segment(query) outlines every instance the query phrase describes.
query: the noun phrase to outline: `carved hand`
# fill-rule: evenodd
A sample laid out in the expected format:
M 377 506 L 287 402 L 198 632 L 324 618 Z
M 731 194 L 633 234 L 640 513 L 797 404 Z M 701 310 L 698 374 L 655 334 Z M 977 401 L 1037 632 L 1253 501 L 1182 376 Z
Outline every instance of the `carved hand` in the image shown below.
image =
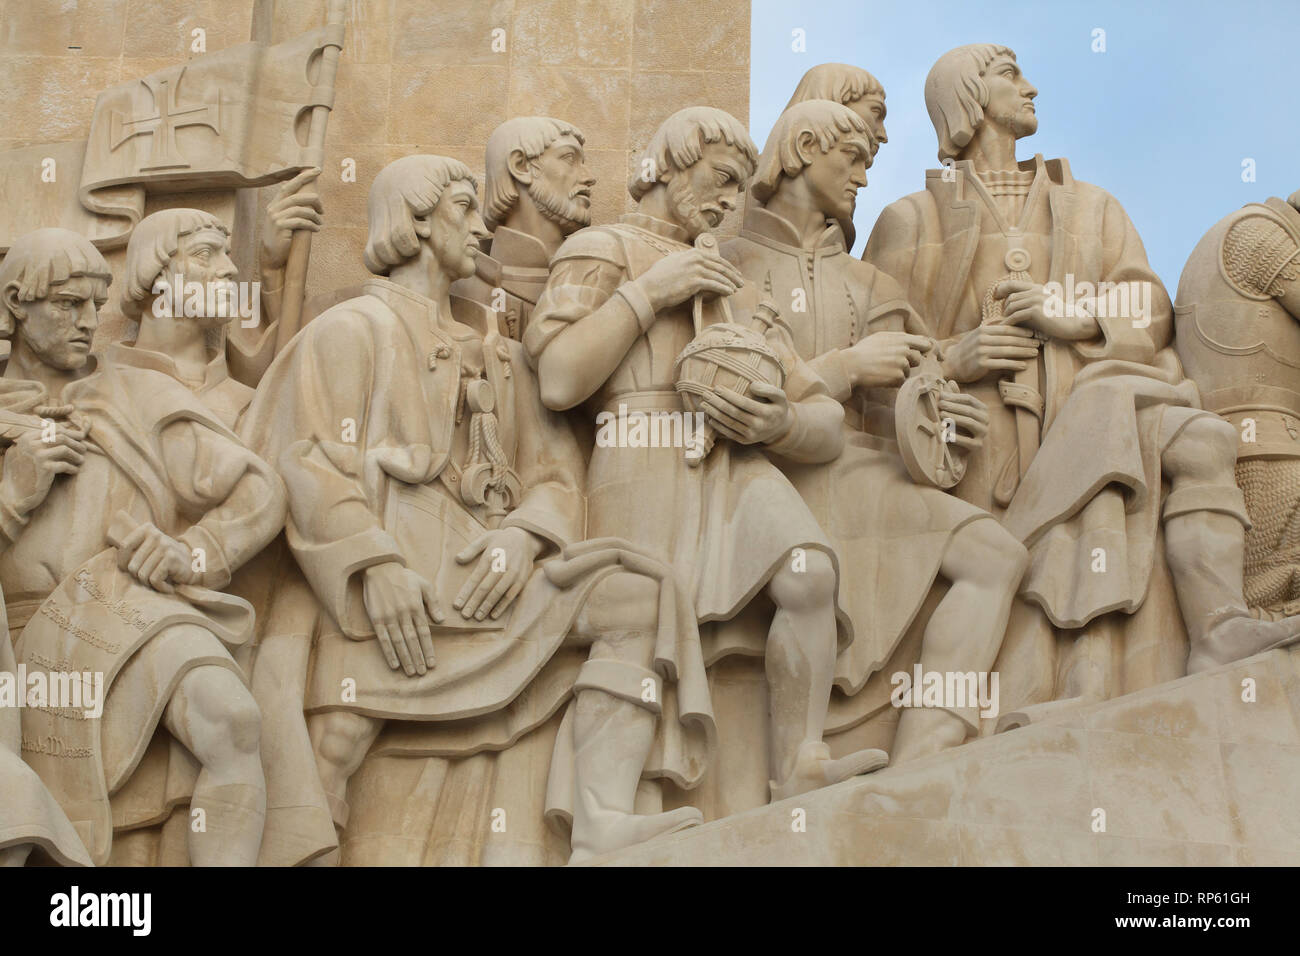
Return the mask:
M 163 593 L 173 593 L 176 584 L 192 583 L 196 578 L 192 568 L 192 553 L 186 545 L 165 533 L 152 524 L 147 522 L 138 526 L 126 536 L 118 547 L 118 566 L 143 584 Z
M 960 447 L 971 450 L 981 447 L 988 432 L 989 414 L 986 405 L 975 396 L 958 392 L 942 393 L 938 404 L 942 418 L 952 420 L 954 427 L 952 443 Z
M 320 173 L 320 169 L 307 169 L 282 185 L 267 210 L 267 218 L 263 228 L 260 264 L 263 274 L 283 269 L 287 261 L 293 231 L 303 229 L 315 232 L 321 228 L 323 209 L 318 193 L 304 191 L 308 186 L 313 185 Z
M 970 330 L 945 352 L 942 364 L 945 376 L 962 383 L 975 382 L 991 372 L 1007 370 L 1018 371 L 1025 369 L 1027 361 L 1036 357 L 1041 343 L 1035 337 L 1032 329 L 1011 325 L 986 325 Z
M 5 453 L 3 460 L 3 475 L 0 479 L 0 496 L 20 515 L 26 516 L 45 500 L 57 474 L 77 474 L 86 452 L 84 431 L 59 427 L 53 442 L 44 442 L 41 431 L 24 432 Z
M 701 406 L 708 416 L 710 425 L 720 434 L 742 444 L 768 443 L 782 437 L 792 426 L 794 414 L 787 397 L 781 388 L 761 382 L 756 382 L 749 387 L 753 397 L 744 396 L 728 388 L 718 388 L 713 397 L 702 399 Z
M 417 573 L 395 562 L 370 566 L 364 571 L 363 598 L 366 612 L 376 633 L 380 647 L 391 669 L 401 668 L 408 677 L 424 673 L 436 663 L 429 622 L 441 623 L 444 617 L 431 584 Z
M 996 298 L 1004 298 L 1004 320 L 1008 325 L 1030 328 L 1054 338 L 1068 340 L 1080 340 L 1094 337 L 1100 329 L 1092 312 L 1091 303 L 1086 300 L 1073 302 L 1067 311 L 1064 301 L 1057 299 L 1058 307 L 1049 309 L 1047 304 L 1050 297 L 1042 285 L 1020 280 L 1006 280 L 999 285 L 994 294 Z
M 493 530 L 484 534 L 457 555 L 458 562 L 464 564 L 479 556 L 478 563 L 453 602 L 453 607 L 458 608 L 464 617 L 481 621 L 490 614 L 496 620 L 510 607 L 529 579 L 537 556 L 545 546 L 543 540 L 525 530 L 511 527 Z
M 841 351 L 852 387 L 885 387 L 902 385 L 910 369 L 918 365 L 924 355 L 933 348 L 934 343 L 927 337 L 901 332 L 878 332 L 865 337 L 850 347 Z
M 656 313 L 685 301 L 701 291 L 717 296 L 725 296 L 734 293 L 743 282 L 743 276 L 737 268 L 720 256 L 694 249 L 673 253 L 660 260 L 635 281 L 642 287 Z

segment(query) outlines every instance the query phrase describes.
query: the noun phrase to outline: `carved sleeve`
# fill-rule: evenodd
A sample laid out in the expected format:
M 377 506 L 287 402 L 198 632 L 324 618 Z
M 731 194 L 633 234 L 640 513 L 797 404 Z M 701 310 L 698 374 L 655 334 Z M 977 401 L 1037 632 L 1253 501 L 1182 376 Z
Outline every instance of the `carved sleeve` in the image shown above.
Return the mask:
M 547 409 L 541 402 L 536 382 L 531 375 L 521 376 L 517 386 L 518 469 L 524 494 L 519 506 L 502 523 L 502 527 L 519 527 L 545 540 L 558 550 L 582 538 L 585 531 L 585 500 L 583 494 L 584 462 L 568 416 Z
M 241 428 L 251 444 L 270 460 L 284 480 L 289 496 L 287 540 L 312 588 L 342 627 L 351 619 L 350 579 L 369 566 L 390 562 L 405 563 L 396 541 L 383 529 L 378 513 L 377 488 L 368 489 L 364 472 L 373 414 L 372 378 L 377 372 L 375 343 L 364 313 L 344 311 L 317 319 L 293 342 L 268 373 Z
M 169 424 L 160 435 L 165 474 L 178 499 L 182 512 L 201 516 L 178 538 L 193 551 L 202 550 L 205 568 L 198 583 L 220 590 L 229 583 L 232 573 L 266 546 L 283 526 L 286 510 L 285 486 L 267 464 L 242 445 L 194 419 L 180 419 Z
M 1163 284 L 1151 268 L 1141 239 L 1127 214 L 1114 198 L 1100 190 L 1102 203 L 1102 280 L 1116 285 L 1129 301 L 1129 308 L 1123 308 L 1122 299 L 1112 296 L 1112 301 L 1120 308 L 1100 310 L 1112 314 L 1098 315 L 1099 338 L 1074 344 L 1074 348 L 1087 360 L 1116 359 L 1150 364 L 1158 353 L 1171 345 L 1173 334 L 1172 304 Z M 1136 315 L 1134 298 L 1141 295 L 1146 312 L 1141 321 Z
M 578 405 L 597 391 L 620 364 L 631 346 L 655 318 L 646 298 L 633 283 L 624 283 L 626 271 L 614 261 L 584 256 L 556 259 L 547 285 L 533 313 L 524 341 L 530 358 L 537 369 L 542 398 L 547 407 L 560 411 Z
M 794 418 L 790 430 L 767 446 L 768 450 L 793 462 L 820 463 L 835 459 L 842 453 L 845 439 L 842 426 L 844 415 L 843 405 L 829 394 L 827 385 L 810 364 L 800 359 L 790 342 L 783 336 L 769 336 L 769 341 L 776 347 L 789 371 L 784 386 Z

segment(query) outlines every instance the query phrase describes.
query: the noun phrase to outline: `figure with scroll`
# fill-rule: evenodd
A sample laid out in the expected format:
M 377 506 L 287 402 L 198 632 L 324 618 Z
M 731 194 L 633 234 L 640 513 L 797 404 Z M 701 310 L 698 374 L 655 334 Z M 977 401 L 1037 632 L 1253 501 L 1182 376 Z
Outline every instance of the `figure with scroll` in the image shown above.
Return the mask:
M 95 370 L 89 347 L 111 277 L 101 256 L 83 236 L 61 229 L 43 229 L 18 239 L 0 268 L 4 330 L 14 343 L 0 388 L 7 442 L 0 480 L 0 568 L 18 660 L 30 669 L 101 673 L 107 692 L 101 719 L 88 719 L 65 708 L 30 709 L 24 716 L 24 756 L 61 803 L 97 865 L 108 861 L 116 816 L 110 800 L 128 782 L 160 722 L 192 753 L 200 767 L 190 809 L 204 823 L 188 833 L 190 860 L 196 865 L 250 865 L 258 855 L 265 809 L 258 710 L 230 651 L 252 636 L 252 611 L 246 602 L 220 593 L 236 569 L 265 546 L 282 525 L 286 500 L 279 479 L 176 379 L 153 368 L 105 363 Z

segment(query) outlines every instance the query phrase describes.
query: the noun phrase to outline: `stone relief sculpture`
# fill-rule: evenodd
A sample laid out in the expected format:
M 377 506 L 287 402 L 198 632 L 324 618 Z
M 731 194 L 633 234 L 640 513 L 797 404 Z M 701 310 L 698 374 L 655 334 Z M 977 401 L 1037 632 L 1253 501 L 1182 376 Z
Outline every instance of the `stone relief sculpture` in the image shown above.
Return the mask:
M 476 245 L 487 234 L 478 212 L 475 182 L 466 166 L 441 156 L 410 156 L 385 167 L 371 188 L 367 265 L 383 277 L 363 285 L 363 294 L 321 315 L 272 363 L 243 428 L 292 489 L 287 541 L 332 624 L 319 635 L 306 703 L 313 749 L 338 824 L 345 824 L 347 781 L 388 720 L 426 722 L 417 732 L 438 755 L 467 755 L 492 746 L 497 724 L 473 719 L 505 708 L 504 720 L 524 731 L 546 720 L 567 694 L 576 693 L 568 756 L 559 744 L 552 766 L 553 789 L 574 788 L 573 846 L 576 857 L 617 848 L 695 820 L 693 811 L 635 814 L 632 799 L 649 753 L 661 698 L 656 671 L 627 661 L 661 653 L 685 690 L 681 720 L 706 721 L 698 646 L 674 648 L 672 604 L 655 583 L 667 570 L 637 571 L 655 561 L 603 540 L 575 549 L 582 536 L 582 460 L 565 421 L 544 406 L 521 344 L 499 335 L 492 311 L 450 294 L 451 283 L 472 273 Z M 660 624 L 638 634 L 621 625 L 601 627 L 592 608 L 606 602 L 625 615 L 640 598 Z M 572 630 L 591 649 L 588 661 L 556 653 Z
M 574 123 L 541 115 L 509 118 L 486 139 L 484 192 L 466 164 L 445 156 L 384 154 L 369 181 L 363 283 L 307 289 L 309 240 L 326 224 L 320 184 L 345 9 L 331 2 L 328 26 L 275 47 L 250 43 L 111 89 L 96 107 L 89 142 L 54 149 L 93 202 L 45 197 L 0 264 L 0 615 L 0 864 L 318 865 L 428 862 L 542 864 L 625 858 L 637 845 L 697 839 L 701 823 L 861 777 L 869 786 L 924 756 L 933 783 L 972 737 L 1060 719 L 1083 706 L 1238 661 L 1300 640 L 1300 390 L 1300 195 L 1249 205 L 1217 223 L 1191 254 L 1173 308 L 1123 208 L 1059 159 L 1016 160 L 1016 141 L 1037 131 L 1036 92 L 1007 46 L 959 46 L 935 63 L 924 88 L 943 166 L 879 217 L 860 260 L 853 257 L 855 199 L 886 137 L 885 87 L 863 68 L 828 62 L 806 72 L 759 154 L 742 122 L 719 108 L 689 105 L 646 132 L 627 187 L 635 208 L 614 222 L 592 222 L 592 146 Z M 989 720 L 972 699 L 890 707 L 885 683 L 911 672 L 1001 676 L 1002 717 Z M 126 336 L 96 334 L 111 288 L 119 289 Z M 274 182 L 258 237 L 247 191 Z M 739 236 L 715 235 L 745 198 Z M 305 298 L 335 303 L 303 325 Z
M 24 711 L 24 756 L 59 800 L 96 863 L 107 861 L 115 823 L 130 814 L 110 805 L 133 772 L 160 721 L 200 765 L 190 804 L 206 817 L 206 827 L 189 834 L 189 854 L 195 864 L 251 864 L 256 858 L 262 834 L 265 794 L 260 758 L 258 710 L 229 649 L 251 638 L 252 612 L 247 603 L 219 594 L 234 571 L 270 541 L 283 521 L 285 501 L 281 481 L 170 373 L 174 357 L 140 352 L 137 364 L 109 362 L 96 369 L 89 359 L 90 342 L 111 276 L 102 257 L 87 240 L 66 230 L 47 228 L 17 239 L 0 269 L 6 318 L 15 345 L 4 375 L 5 410 L 26 426 L 3 456 L 6 524 L 0 569 L 18 661 L 36 671 L 101 675 L 105 694 L 102 719 L 90 719 L 63 706 Z M 41 430 L 52 426 L 58 438 L 44 443 Z
M 762 588 L 775 605 L 765 650 L 772 705 L 771 796 L 779 800 L 878 767 L 885 755 L 872 749 L 833 760 L 821 738 L 838 649 L 850 635 L 838 619 L 838 572 L 829 543 L 791 485 L 766 457 L 765 450 L 804 463 L 829 460 L 842 450 L 841 407 L 787 346 L 784 361 L 791 372 L 783 388 L 757 382 L 747 395 L 719 389 L 703 402 L 708 424 L 726 441 L 694 467 L 680 447 L 613 447 L 597 443 L 587 470 L 588 536 L 626 538 L 672 569 L 689 610 L 688 622 L 728 619 Z M 757 152 L 740 122 L 718 109 L 688 108 L 666 119 L 649 141 L 641 168 L 653 171 L 628 184 L 638 208 L 613 225 L 592 227 L 569 238 L 553 260 L 551 276 L 525 338 L 547 407 L 562 410 L 584 404 L 590 415 L 682 416 L 683 407 L 676 389 L 676 361 L 700 330 L 691 312 L 695 301 L 734 296 L 742 287 L 743 275 L 718 254 L 691 245 L 731 211 L 756 165 Z M 650 666 L 654 615 L 634 622 L 626 605 L 603 612 L 640 633 L 639 668 Z M 625 705 L 628 720 L 636 720 L 634 703 Z
M 549 117 L 517 117 L 503 123 L 489 136 L 486 152 L 484 219 L 492 234 L 490 246 L 475 257 L 475 275 L 458 281 L 452 290 L 499 313 L 502 334 L 522 341 L 528 321 L 549 276 L 549 262 L 566 236 L 591 223 L 590 199 L 595 180 L 586 166 L 583 133 L 575 126 Z
M 847 106 L 859 116 L 871 132 L 871 161 L 882 145 L 888 142 L 884 121 L 887 112 L 885 104 L 885 89 L 878 79 L 862 68 L 840 63 L 824 63 L 813 67 L 802 77 L 786 107 L 787 110 L 798 103 L 808 100 L 828 100 Z M 851 218 L 839 222 L 844 238 L 846 251 L 853 247 L 856 231 Z
M 1300 350 L 1300 192 L 1285 201 L 1275 197 L 1232 213 L 1208 232 L 1190 256 L 1179 284 L 1175 308 L 1178 353 L 1189 377 L 1199 385 L 1203 406 L 1227 418 L 1238 434 L 1236 475 L 1251 523 L 1245 538 L 1244 593 L 1248 605 L 1265 618 L 1293 616 L 1300 610 L 1300 578 L 1297 573 L 1300 550 L 1296 527 L 1300 447 L 1300 389 L 1296 379 Z
M 831 464 L 786 464 L 783 468 L 829 537 L 841 566 L 840 600 L 852 619 L 856 638 L 837 669 L 838 685 L 850 695 L 862 688 L 869 674 L 889 659 L 938 574 L 953 582 L 927 625 L 919 663 L 928 672 L 989 672 L 1005 631 L 1012 598 L 1026 564 L 1026 550 L 986 512 L 936 487 L 916 484 L 907 473 L 895 442 L 894 404 L 896 389 L 933 348 L 923 322 L 888 275 L 847 255 L 840 223 L 851 219 L 856 196 L 875 151 L 869 126 L 849 108 L 826 100 L 806 100 L 789 107 L 776 122 L 760 160 L 740 237 L 724 244 L 723 252 L 744 275 L 780 303 L 799 303 L 791 314 L 796 349 L 845 407 L 845 450 Z M 959 708 L 908 708 L 902 713 L 892 754 L 895 763 L 953 746 L 980 729 L 974 700 Z M 939 412 L 953 424 L 952 442 L 961 454 L 980 445 L 988 417 L 982 401 L 954 391 L 939 399 Z
M 1240 578 L 1247 513 L 1232 476 L 1237 436 L 1221 418 L 1199 408 L 1195 386 L 1184 378 L 1172 346 L 1171 305 L 1121 207 L 1104 191 L 1074 179 L 1065 160 L 1015 160 L 1015 141 L 1037 130 L 1033 88 L 1006 47 L 974 44 L 941 56 L 926 80 L 926 98 L 945 168 L 927 173 L 927 189 L 888 206 L 875 226 L 863 257 L 897 279 L 939 340 L 944 372 L 970 388 L 990 408 L 989 434 L 955 493 L 997 515 L 1031 553 L 1021 593 L 1034 607 L 1012 621 L 999 670 L 1022 673 L 1019 690 L 1027 702 L 1104 698 L 1118 690 L 1108 667 L 1088 657 L 1088 641 L 1067 643 L 1059 688 L 1047 620 L 1069 641 L 1097 618 L 1122 613 L 1149 630 L 1156 625 L 1137 614 L 1149 598 L 1161 535 L 1178 607 L 1160 611 L 1166 634 L 1178 609 L 1189 634 L 1191 672 L 1246 656 L 1295 637 L 1298 622 L 1263 622 L 1246 607 Z M 1152 649 L 1164 679 L 1185 672 L 1174 648 Z M 1128 290 L 1121 304 L 1109 290 Z

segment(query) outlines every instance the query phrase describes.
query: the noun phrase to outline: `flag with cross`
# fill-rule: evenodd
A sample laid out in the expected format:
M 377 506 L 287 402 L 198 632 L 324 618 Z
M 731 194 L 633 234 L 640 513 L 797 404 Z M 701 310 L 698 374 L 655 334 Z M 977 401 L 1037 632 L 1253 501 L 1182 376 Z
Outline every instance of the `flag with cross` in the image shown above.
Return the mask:
M 58 226 L 78 231 L 106 250 L 124 246 L 144 211 L 148 194 L 263 186 L 290 178 L 300 169 L 321 165 L 323 149 L 307 135 L 316 108 L 333 106 L 333 72 L 320 68 L 327 48 L 342 48 L 342 22 L 272 45 L 255 41 L 196 56 L 187 62 L 113 86 L 98 95 L 87 140 L 28 147 L 0 154 L 0 185 L 6 194 L 24 198 L 0 213 L 0 253 L 21 233 L 43 226 Z

